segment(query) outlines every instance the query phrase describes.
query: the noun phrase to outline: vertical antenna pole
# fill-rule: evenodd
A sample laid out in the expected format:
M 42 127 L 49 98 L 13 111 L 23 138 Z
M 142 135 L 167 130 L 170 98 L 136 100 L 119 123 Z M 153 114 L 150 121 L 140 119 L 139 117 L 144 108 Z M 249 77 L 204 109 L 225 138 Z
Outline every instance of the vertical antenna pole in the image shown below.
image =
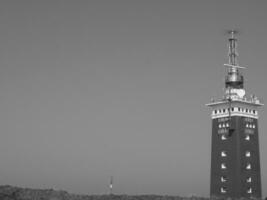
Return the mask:
M 110 183 L 109 187 L 110 191 L 110 195 L 114 194 L 113 193 L 113 176 L 111 176 L 110 179 Z
M 238 32 L 235 30 L 232 30 L 228 31 L 228 32 L 230 36 L 229 39 L 229 63 L 230 65 L 234 65 L 234 66 L 238 65 L 237 60 L 238 55 L 237 50 L 237 40 L 235 36 Z

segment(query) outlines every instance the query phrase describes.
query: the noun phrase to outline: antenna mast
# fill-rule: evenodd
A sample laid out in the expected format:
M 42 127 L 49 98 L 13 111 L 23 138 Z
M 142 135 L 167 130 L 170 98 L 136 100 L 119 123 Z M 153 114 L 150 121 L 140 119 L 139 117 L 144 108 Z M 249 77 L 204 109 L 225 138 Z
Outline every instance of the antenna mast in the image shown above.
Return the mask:
M 240 74 L 239 69 L 245 68 L 238 65 L 237 56 L 238 58 L 237 47 L 237 43 L 236 34 L 239 32 L 236 30 L 230 30 L 226 32 L 230 35 L 230 36 L 228 40 L 229 41 L 229 45 L 228 60 L 229 58 L 228 64 L 224 64 L 227 68 L 228 66 L 228 72 L 226 76 L 225 83 L 225 85 L 226 89 L 243 89 L 243 81 L 244 83 L 243 76 Z
M 238 65 L 237 60 L 238 53 L 237 52 L 237 38 L 236 40 L 235 35 L 239 32 L 235 30 L 232 30 L 228 31 L 228 33 L 230 35 L 229 42 L 229 51 L 228 56 L 229 54 L 229 64 L 235 66 L 237 66 Z

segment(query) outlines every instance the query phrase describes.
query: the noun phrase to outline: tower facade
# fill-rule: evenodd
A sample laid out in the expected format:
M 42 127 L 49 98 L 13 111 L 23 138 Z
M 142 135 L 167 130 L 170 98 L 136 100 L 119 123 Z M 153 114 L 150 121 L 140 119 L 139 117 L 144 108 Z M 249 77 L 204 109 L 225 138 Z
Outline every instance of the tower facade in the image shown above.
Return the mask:
M 237 40 L 235 36 L 236 31 L 230 31 L 229 46 L 229 63 L 224 65 L 227 67 L 227 74 L 225 78 L 225 91 L 222 99 L 207 104 L 212 110 L 211 116 L 212 120 L 211 168 L 210 181 L 210 195 L 218 197 L 231 197 L 235 198 L 246 197 L 252 197 L 261 198 L 261 184 L 260 161 L 258 125 L 258 108 L 263 105 L 254 95 L 247 97 L 244 87 L 244 79 L 240 71 L 244 67 L 240 67 L 237 62 Z

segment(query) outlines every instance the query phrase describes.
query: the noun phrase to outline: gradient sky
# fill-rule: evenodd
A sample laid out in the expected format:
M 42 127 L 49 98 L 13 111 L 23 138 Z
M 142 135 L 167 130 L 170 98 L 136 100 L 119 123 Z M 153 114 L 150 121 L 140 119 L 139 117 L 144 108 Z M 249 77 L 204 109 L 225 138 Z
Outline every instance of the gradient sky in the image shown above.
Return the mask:
M 165 194 L 186 196 L 192 194 L 209 196 L 209 182 L 211 139 L 211 126 L 210 111 L 205 105 L 212 97 L 221 98 L 223 94 L 225 69 L 223 64 L 227 62 L 227 37 L 224 33 L 225 29 L 237 28 L 241 30 L 238 40 L 239 64 L 248 68 L 244 71 L 246 92 L 253 93 L 266 101 L 267 97 L 267 39 L 267 0 L 223 0 L 163 0 L 71 0 L 0 0 L 0 140 L 0 184 L 9 184 L 23 187 L 63 189 L 73 193 L 92 194 L 107 194 L 110 176 L 114 176 L 114 192 L 121 194 Z M 263 196 L 267 196 L 267 134 L 267 110 L 262 108 L 259 122 Z

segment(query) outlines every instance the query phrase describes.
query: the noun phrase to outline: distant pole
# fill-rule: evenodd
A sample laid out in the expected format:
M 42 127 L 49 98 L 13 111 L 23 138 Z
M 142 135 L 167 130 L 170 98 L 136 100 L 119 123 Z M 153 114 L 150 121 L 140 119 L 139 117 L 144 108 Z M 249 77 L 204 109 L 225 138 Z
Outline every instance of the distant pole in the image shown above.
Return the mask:
M 109 187 L 110 191 L 109 190 L 111 196 L 113 193 L 113 176 L 111 176 L 110 179 L 110 183 Z

